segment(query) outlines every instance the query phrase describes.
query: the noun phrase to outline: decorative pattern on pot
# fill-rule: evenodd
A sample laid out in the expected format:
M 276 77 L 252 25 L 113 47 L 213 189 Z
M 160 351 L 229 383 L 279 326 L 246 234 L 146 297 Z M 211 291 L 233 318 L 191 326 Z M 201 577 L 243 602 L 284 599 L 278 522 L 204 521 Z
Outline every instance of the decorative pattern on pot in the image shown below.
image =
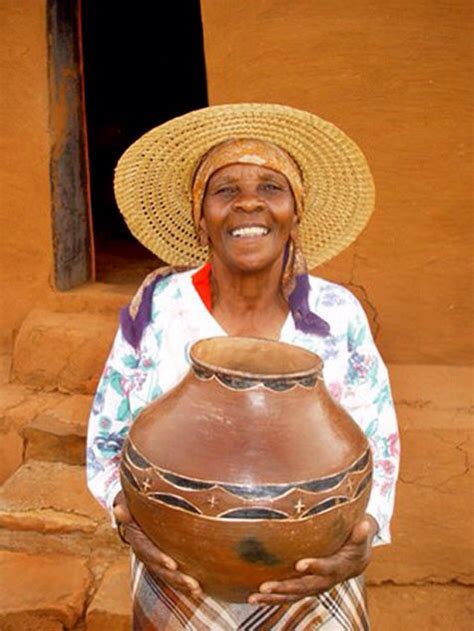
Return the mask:
M 245 390 L 259 386 L 263 386 L 271 390 L 279 392 L 284 392 L 298 386 L 309 388 L 314 388 L 317 384 L 318 380 L 322 380 L 322 376 L 319 373 L 311 375 L 296 376 L 291 378 L 271 378 L 263 379 L 260 377 L 245 377 L 226 374 L 218 371 L 214 372 L 203 368 L 194 364 L 192 368 L 195 374 L 198 378 L 206 381 L 212 379 L 216 379 L 223 385 L 235 390 Z
M 145 496 L 151 502 L 164 504 L 182 510 L 203 516 L 220 519 L 274 519 L 299 520 L 311 517 L 333 509 L 341 504 L 357 500 L 371 482 L 372 474 L 372 464 L 370 448 L 354 463 L 339 473 L 319 479 L 281 484 L 247 485 L 230 484 L 222 482 L 191 479 L 156 467 L 145 458 L 128 439 L 123 452 L 122 473 L 135 490 Z

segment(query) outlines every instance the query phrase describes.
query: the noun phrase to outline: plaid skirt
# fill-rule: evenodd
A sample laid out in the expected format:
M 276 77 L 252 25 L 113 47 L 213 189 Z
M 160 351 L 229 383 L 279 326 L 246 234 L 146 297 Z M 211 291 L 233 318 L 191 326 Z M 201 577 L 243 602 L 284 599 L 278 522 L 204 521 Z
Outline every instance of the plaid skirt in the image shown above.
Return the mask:
M 233 604 L 220 601 L 207 596 L 197 599 L 190 598 L 166 584 L 150 573 L 140 561 L 132 557 L 133 631 L 271 631 L 308 631 L 316 629 L 327 631 L 366 631 L 370 629 L 366 604 L 363 577 L 354 578 L 337 585 L 329 591 L 314 597 L 306 597 L 296 602 L 283 605 L 265 605 Z

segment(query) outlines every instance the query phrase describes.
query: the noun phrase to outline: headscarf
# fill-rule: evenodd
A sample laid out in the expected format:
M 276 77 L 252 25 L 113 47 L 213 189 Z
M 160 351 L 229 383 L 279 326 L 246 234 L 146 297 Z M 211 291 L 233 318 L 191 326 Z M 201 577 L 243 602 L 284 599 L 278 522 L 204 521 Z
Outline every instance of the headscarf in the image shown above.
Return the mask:
M 295 202 L 297 218 L 301 219 L 303 214 L 303 207 L 304 189 L 302 175 L 298 166 L 286 151 L 271 143 L 256 139 L 237 139 L 226 141 L 215 146 L 203 156 L 194 173 L 192 185 L 192 211 L 194 223 L 197 231 L 203 210 L 203 202 L 208 182 L 213 173 L 222 168 L 234 164 L 247 164 L 261 166 L 274 170 L 284 175 L 289 182 Z

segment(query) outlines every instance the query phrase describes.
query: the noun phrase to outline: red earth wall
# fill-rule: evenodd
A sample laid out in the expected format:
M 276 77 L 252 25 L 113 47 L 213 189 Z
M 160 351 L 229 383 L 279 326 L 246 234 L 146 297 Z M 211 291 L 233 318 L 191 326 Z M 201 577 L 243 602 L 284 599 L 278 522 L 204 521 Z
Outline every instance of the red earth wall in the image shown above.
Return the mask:
M 392 363 L 469 364 L 474 360 L 473 337 L 469 324 L 473 321 L 472 278 L 472 120 L 469 113 L 472 103 L 472 4 L 467 0 L 454 0 L 448 3 L 404 0 L 385 2 L 330 0 L 238 0 L 201 0 L 210 104 L 257 101 L 282 103 L 311 111 L 339 126 L 361 146 L 373 170 L 377 194 L 376 213 L 357 243 L 317 272 L 326 277 L 349 286 L 363 302 L 385 359 Z

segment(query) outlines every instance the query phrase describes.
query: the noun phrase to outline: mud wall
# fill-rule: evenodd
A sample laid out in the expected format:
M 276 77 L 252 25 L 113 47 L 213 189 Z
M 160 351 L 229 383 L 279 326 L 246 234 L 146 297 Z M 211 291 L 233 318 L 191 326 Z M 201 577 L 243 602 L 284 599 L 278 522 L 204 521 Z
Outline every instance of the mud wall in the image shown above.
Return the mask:
M 1 141 L 0 162 L 0 177 L 2 184 L 0 195 L 0 283 L 1 289 L 0 316 L 0 342 L 10 342 L 12 329 L 18 325 L 34 303 L 49 291 L 49 278 L 52 264 L 51 209 L 49 178 L 48 92 L 47 69 L 46 9 L 44 0 L 30 0 L 26 2 L 3 0 L 0 4 L 0 57 L 1 61 L 0 136 Z
M 466 0 L 448 2 L 396 0 L 380 3 L 363 0 L 353 3 L 342 0 L 238 0 L 202 0 L 202 7 L 209 94 L 211 104 L 252 101 L 283 103 L 311 111 L 343 128 L 363 149 L 373 170 L 377 189 L 376 213 L 357 243 L 317 272 L 350 287 L 363 302 L 384 356 L 390 363 L 441 364 L 470 364 L 474 358 L 473 341 L 469 325 L 473 317 L 472 282 L 472 172 L 470 115 L 472 66 L 470 18 L 472 4 Z

